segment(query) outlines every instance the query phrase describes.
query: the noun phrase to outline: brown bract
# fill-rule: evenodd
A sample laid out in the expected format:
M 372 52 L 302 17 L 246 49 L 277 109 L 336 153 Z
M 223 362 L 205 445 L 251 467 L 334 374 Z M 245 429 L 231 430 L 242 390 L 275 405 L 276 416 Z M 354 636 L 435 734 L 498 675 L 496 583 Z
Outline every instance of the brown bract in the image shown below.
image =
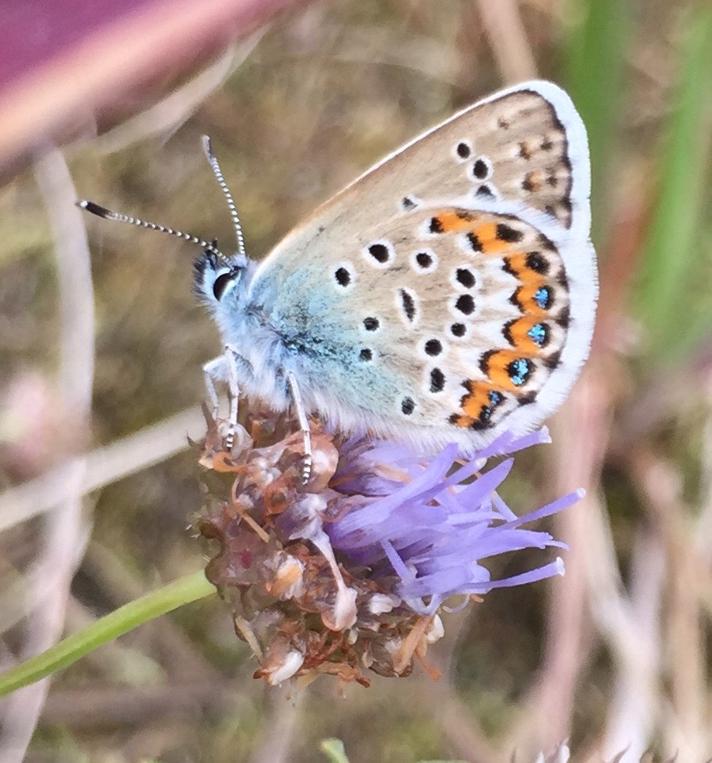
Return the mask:
M 205 471 L 206 504 L 195 524 L 200 534 L 218 547 L 205 572 L 232 608 L 236 634 L 250 646 L 260 666 L 253 675 L 275 685 L 295 677 L 306 683 L 323 673 L 368 686 L 367 671 L 395 678 L 410 675 L 417 658 L 432 677 L 438 673 L 424 661 L 428 644 L 443 635 L 439 616 L 425 617 L 412 611 L 394 591 L 399 578 L 390 573 L 373 577 L 373 570 L 349 564 L 349 560 L 335 557 L 325 527 L 344 516 L 350 507 L 369 498 L 341 494 L 333 477 L 340 464 L 339 440 L 314 425 L 314 466 L 309 484 L 301 485 L 302 439 L 298 433 L 284 434 L 282 422 L 272 414 L 254 411 L 244 422 L 232 453 L 226 453 L 218 424 L 206 413 L 208 429 L 199 460 Z

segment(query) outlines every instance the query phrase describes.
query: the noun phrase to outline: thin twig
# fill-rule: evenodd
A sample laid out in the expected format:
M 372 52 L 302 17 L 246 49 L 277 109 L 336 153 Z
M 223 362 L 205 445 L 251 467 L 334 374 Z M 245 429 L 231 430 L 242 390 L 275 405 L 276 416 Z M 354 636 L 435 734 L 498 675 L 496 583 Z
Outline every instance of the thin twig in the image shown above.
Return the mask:
M 239 43 L 229 48 L 214 62 L 197 74 L 184 85 L 174 91 L 154 105 L 110 130 L 92 141 L 92 147 L 102 154 L 110 154 L 123 150 L 136 143 L 156 135 L 170 135 L 184 124 L 212 92 L 218 89 L 233 72 L 246 61 L 264 35 L 268 27 L 264 25 Z
M 168 683 L 162 685 L 136 686 L 117 685 L 109 687 L 95 686 L 72 689 L 61 688 L 49 697 L 43 719 L 48 724 L 67 727 L 76 732 L 87 730 L 94 733 L 97 727 L 132 725 L 146 727 L 160 719 L 175 718 L 181 719 L 186 725 L 194 721 L 202 711 L 209 710 L 217 714 L 230 712 L 230 716 L 235 720 L 240 716 L 240 709 L 248 710 L 250 703 L 232 681 L 205 680 Z
M 551 748 L 570 736 L 575 693 L 578 681 L 588 659 L 591 643 L 587 627 L 586 594 L 586 571 L 588 548 L 588 514 L 596 509 L 591 497 L 597 487 L 609 433 L 608 390 L 605 376 L 594 362 L 577 384 L 569 401 L 553 422 L 553 443 L 549 452 L 551 468 L 554 473 L 554 490 L 564 492 L 584 485 L 588 494 L 576 507 L 557 516 L 555 535 L 569 544 L 570 552 L 566 556 L 566 573 L 564 577 L 554 579 L 550 585 L 551 595 L 547 615 L 546 638 L 539 682 L 530 691 L 521 726 L 512 737 L 511 748 L 527 750 Z
M 505 83 L 513 83 L 537 77 L 537 68 L 531 47 L 519 11 L 517 0 L 477 0 L 477 6 L 501 76 Z
M 682 497 L 683 478 L 679 468 L 648 448 L 640 448 L 631 452 L 628 462 L 633 476 L 633 484 L 638 489 L 651 521 L 663 539 L 669 567 L 669 599 L 666 609 L 665 627 L 666 645 L 665 661 L 660 667 L 670 684 L 670 706 L 665 708 L 666 722 L 662 728 L 668 752 L 678 754 L 684 760 L 702 760 L 709 752 L 711 742 L 709 724 L 705 716 L 708 703 L 702 608 L 708 604 L 711 586 L 707 564 L 696 554 L 693 540 L 694 524 L 688 522 L 689 511 Z
M 266 696 L 266 701 L 269 706 L 269 711 L 262 725 L 263 732 L 261 741 L 251 759 L 252 763 L 285 763 L 291 759 L 291 741 L 297 727 L 297 722 L 300 716 L 300 706 L 305 693 L 290 694 L 293 690 L 290 686 L 275 690 Z
M 14 526 L 50 509 L 67 495 L 66 472 L 80 462 L 85 463 L 85 469 L 80 482 L 80 494 L 84 495 L 163 461 L 189 448 L 188 438 L 198 439 L 204 432 L 204 419 L 197 408 L 190 408 L 80 457 L 66 462 L 36 478 L 0 494 L 0 532 Z
M 618 586 L 610 592 L 597 576 L 590 581 L 589 593 L 597 599 L 592 604 L 599 629 L 611 648 L 614 664 L 613 690 L 609 702 L 601 752 L 606 761 L 625 749 L 632 760 L 639 760 L 654 738 L 655 726 L 659 711 L 660 683 L 660 618 L 666 561 L 663 541 L 657 532 L 641 528 L 636 536 L 631 563 L 631 588 L 629 600 Z M 609 571 L 616 566 L 612 538 L 606 533 L 610 554 L 606 567 Z
M 60 295 L 61 344 L 59 378 L 60 397 L 65 421 L 82 432 L 88 432 L 91 407 L 94 366 L 94 307 L 89 250 L 81 214 L 74 204 L 76 193 L 64 158 L 59 150 L 50 150 L 35 168 L 37 182 L 44 197 L 55 239 L 55 253 Z M 35 608 L 27 623 L 27 635 L 20 657 L 24 658 L 45 650 L 57 640 L 62 632 L 69 588 L 75 570 L 82 556 L 87 537 L 87 521 L 82 517 L 81 490 L 85 466 L 81 458 L 69 463 L 64 473 L 65 492 L 63 498 L 46 517 L 39 566 L 45 572 L 32 577 L 33 590 L 28 595 Z M 9 763 L 22 760 L 33 733 L 48 690 L 48 680 L 15 693 L 7 703 L 0 739 L 0 759 Z

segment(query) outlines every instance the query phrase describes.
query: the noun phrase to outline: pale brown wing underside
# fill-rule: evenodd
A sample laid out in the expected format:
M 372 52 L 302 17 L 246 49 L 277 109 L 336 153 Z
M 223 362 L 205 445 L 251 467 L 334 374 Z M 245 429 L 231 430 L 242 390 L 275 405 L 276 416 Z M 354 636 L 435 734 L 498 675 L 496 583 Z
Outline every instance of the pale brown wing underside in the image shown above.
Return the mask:
M 400 201 L 406 208 L 412 201 L 445 198 L 470 197 L 473 202 L 492 199 L 517 202 L 554 216 L 565 228 L 571 224 L 571 199 L 572 169 L 566 132 L 552 105 L 536 92 L 524 90 L 508 94 L 474 107 L 429 133 L 426 147 L 417 142 L 388 160 L 388 173 L 396 177 L 403 194 Z M 370 192 L 378 194 L 381 190 L 380 166 L 356 182 L 365 184 L 359 191 L 367 190 L 371 178 L 374 185 Z
M 458 442 L 482 443 L 497 435 L 501 424 L 514 433 L 528 431 L 561 404 L 589 351 L 597 291 L 595 256 L 590 244 L 589 163 L 585 129 L 568 96 L 552 83 L 531 82 L 494 95 L 470 107 L 387 157 L 318 209 L 280 242 L 258 269 L 250 288 L 258 301 L 280 295 L 274 320 L 291 311 L 294 300 L 299 301 L 298 315 L 306 316 L 303 331 L 324 349 L 332 339 L 320 320 L 338 325 L 339 346 L 329 357 L 343 357 L 326 383 L 322 372 L 312 397 L 316 408 L 347 428 L 365 423 L 375 432 L 404 435 L 434 445 L 450 441 L 456 431 Z M 319 303 L 322 317 L 311 322 L 306 315 L 312 303 Z M 443 350 L 434 356 L 425 346 L 435 338 Z M 370 318 L 376 318 L 381 331 L 369 335 Z M 296 276 L 308 268 L 319 283 Z M 471 236 L 482 245 L 478 252 L 467 246 Z M 341 294 L 339 278 L 350 288 Z M 427 228 L 436 219 L 442 230 Z
M 569 323 L 569 294 L 565 270 L 558 248 L 543 232 L 515 217 L 453 208 L 416 209 L 402 216 L 397 226 L 382 226 L 361 239 L 359 248 L 343 252 L 343 259 L 326 272 L 323 286 L 334 292 L 339 311 L 360 328 L 353 354 L 374 376 L 374 388 L 379 376 L 401 375 L 403 383 L 396 400 L 383 400 L 379 413 L 426 426 L 435 423 L 480 431 L 492 428 L 516 407 L 535 403 L 538 393 L 559 363 Z

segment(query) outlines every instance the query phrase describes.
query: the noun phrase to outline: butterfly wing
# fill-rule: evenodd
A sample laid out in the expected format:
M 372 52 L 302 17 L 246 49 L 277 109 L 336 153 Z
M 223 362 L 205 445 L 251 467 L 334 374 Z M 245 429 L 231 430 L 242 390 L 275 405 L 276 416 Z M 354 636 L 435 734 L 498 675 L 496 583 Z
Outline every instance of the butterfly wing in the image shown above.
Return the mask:
M 484 201 L 513 202 L 549 214 L 564 227 L 587 240 L 590 227 L 590 176 L 587 138 L 584 126 L 568 94 L 550 82 L 533 81 L 496 93 L 458 113 L 440 125 L 419 136 L 385 158 L 324 204 L 282 241 L 264 262 L 265 267 L 274 256 L 301 259 L 304 247 L 320 236 L 328 244 L 378 224 L 422 202 L 433 199 L 468 199 L 468 205 L 478 206 Z
M 313 407 L 347 427 L 362 425 L 384 434 L 409 432 L 415 440 L 439 443 L 454 439 L 482 443 L 505 427 L 517 432 L 529 430 L 560 404 L 589 350 L 596 296 L 595 258 L 589 242 L 589 169 L 585 130 L 568 97 L 553 84 L 536 82 L 498 93 L 472 106 L 384 160 L 320 208 L 309 220 L 286 237 L 260 266 L 251 287 L 252 299 L 298 350 L 295 370 Z
M 344 190 L 349 191 L 359 183 L 359 193 L 363 192 L 362 182 L 373 183 L 372 191 L 378 194 L 388 175 L 398 174 L 398 187 L 405 192 L 396 203 L 407 208 L 420 199 L 469 197 L 477 206 L 482 200 L 500 200 L 516 202 L 551 215 L 568 229 L 577 224 L 587 235 L 590 224 L 589 200 L 590 186 L 589 159 L 585 129 L 568 95 L 557 86 L 547 82 L 530 82 L 494 94 L 455 115 L 442 124 L 416 138 L 371 168 Z M 387 164 L 387 172 L 378 173 Z

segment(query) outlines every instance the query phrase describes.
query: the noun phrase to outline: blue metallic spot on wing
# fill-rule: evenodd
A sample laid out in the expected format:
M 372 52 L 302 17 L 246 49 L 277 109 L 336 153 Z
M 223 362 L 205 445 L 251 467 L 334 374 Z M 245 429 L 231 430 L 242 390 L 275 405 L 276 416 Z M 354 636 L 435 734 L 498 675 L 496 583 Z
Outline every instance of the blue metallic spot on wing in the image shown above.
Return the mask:
M 552 296 L 551 289 L 548 287 L 541 287 L 535 292 L 534 299 L 539 307 L 542 309 L 547 309 L 551 306 Z
M 531 365 L 526 359 L 520 358 L 513 361 L 509 364 L 508 370 L 512 383 L 516 386 L 522 386 L 527 380 L 531 371 Z
M 547 333 L 546 326 L 541 323 L 537 323 L 531 327 L 527 333 L 528 335 L 537 345 L 542 346 L 545 342 L 547 337 Z

